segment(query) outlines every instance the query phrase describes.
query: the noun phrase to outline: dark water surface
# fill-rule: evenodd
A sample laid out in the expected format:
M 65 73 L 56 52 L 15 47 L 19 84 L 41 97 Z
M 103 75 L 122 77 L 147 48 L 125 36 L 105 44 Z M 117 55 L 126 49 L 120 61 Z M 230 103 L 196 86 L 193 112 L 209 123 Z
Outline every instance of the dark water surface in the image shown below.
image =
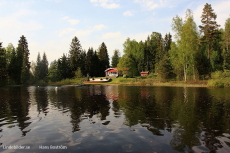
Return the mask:
M 4 87 L 0 88 L 0 152 L 48 152 L 107 153 L 115 152 L 154 153 L 171 153 L 182 152 L 213 153 L 217 152 L 230 153 L 230 88 L 194 88 L 172 87 L 153 87 L 121 86 L 101 86 L 66 87 L 37 87 L 33 86 L 27 87 Z M 20 149 L 20 147 L 28 147 L 25 149 Z

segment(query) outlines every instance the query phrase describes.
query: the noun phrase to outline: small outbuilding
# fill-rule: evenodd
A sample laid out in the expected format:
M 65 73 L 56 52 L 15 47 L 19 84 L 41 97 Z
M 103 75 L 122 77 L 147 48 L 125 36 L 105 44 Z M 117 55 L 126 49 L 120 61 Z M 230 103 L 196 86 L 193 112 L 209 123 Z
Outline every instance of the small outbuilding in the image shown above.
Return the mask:
M 149 73 L 149 71 L 142 71 L 141 74 L 141 76 L 147 76 Z

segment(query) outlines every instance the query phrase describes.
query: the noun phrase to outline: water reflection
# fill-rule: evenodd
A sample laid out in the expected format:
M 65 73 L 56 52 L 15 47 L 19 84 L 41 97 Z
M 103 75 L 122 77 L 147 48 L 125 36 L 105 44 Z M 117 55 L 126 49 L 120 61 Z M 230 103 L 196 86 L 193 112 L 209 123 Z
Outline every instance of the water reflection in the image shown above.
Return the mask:
M 111 152 L 111 148 L 115 152 L 230 152 L 230 93 L 230 88 L 213 89 L 205 88 L 185 88 L 163 87 L 111 86 L 99 86 L 65 87 L 10 87 L 0 88 L 0 147 L 0 151 L 4 151 L 1 146 L 6 145 L 20 145 L 24 144 L 31 145 L 32 149 L 29 152 L 38 150 L 38 145 L 64 145 L 68 146 L 68 151 L 89 152 Z
M 21 132 L 21 136 L 26 136 L 27 133 L 30 132 L 31 129 L 27 128 L 31 123 L 29 113 L 30 102 L 29 97 L 29 93 L 27 89 L 26 88 L 18 87 L 16 88 L 10 88 L 4 89 L 6 88 L 0 88 L 1 95 L 0 108 L 0 128 L 1 128 L 0 132 L 4 132 L 4 131 L 1 127 L 7 126 L 7 128 L 12 129 L 18 128 Z

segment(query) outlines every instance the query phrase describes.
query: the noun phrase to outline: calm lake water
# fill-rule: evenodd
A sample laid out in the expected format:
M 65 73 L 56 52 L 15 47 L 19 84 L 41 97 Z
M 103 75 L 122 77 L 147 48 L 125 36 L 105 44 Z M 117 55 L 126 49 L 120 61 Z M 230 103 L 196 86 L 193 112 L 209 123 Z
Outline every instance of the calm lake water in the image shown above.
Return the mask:
M 230 88 L 194 88 L 172 87 L 128 86 L 101 86 L 66 87 L 55 87 L 51 86 L 43 87 L 0 87 L 0 152 L 48 152 L 107 153 L 130 152 L 139 153 L 171 153 L 182 152 L 213 153 L 217 152 L 226 153 L 230 153 Z

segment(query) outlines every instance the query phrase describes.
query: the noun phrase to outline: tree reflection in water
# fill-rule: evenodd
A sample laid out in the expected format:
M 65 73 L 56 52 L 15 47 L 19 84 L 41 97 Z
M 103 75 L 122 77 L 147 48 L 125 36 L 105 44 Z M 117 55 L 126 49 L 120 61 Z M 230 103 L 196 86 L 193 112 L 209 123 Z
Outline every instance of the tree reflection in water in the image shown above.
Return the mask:
M 189 88 L 134 86 L 98 86 L 66 87 L 10 87 L 0 88 L 0 145 L 10 142 L 22 141 L 19 137 L 29 138 L 27 143 L 31 142 L 36 143 L 34 137 L 42 144 L 57 143 L 67 144 L 71 149 L 84 148 L 78 152 L 83 152 L 90 148 L 92 152 L 98 145 L 103 148 L 110 149 L 114 147 L 113 149 L 123 152 L 148 152 L 152 151 L 159 152 L 220 152 L 224 150 L 230 150 L 230 130 L 230 93 L 230 89 Z M 18 138 L 14 141 L 11 132 L 16 130 L 20 131 L 13 136 Z M 47 139 L 45 142 L 44 137 Z
M 8 128 L 13 128 L 17 125 L 21 132 L 21 136 L 25 137 L 27 133 L 31 131 L 31 129 L 27 129 L 27 128 L 32 122 L 30 121 L 31 117 L 28 115 L 29 111 L 30 103 L 30 96 L 28 91 L 27 88 L 21 87 L 15 87 L 10 88 L 0 88 L 1 95 L 0 106 L 0 128 L 5 125 L 8 125 Z

